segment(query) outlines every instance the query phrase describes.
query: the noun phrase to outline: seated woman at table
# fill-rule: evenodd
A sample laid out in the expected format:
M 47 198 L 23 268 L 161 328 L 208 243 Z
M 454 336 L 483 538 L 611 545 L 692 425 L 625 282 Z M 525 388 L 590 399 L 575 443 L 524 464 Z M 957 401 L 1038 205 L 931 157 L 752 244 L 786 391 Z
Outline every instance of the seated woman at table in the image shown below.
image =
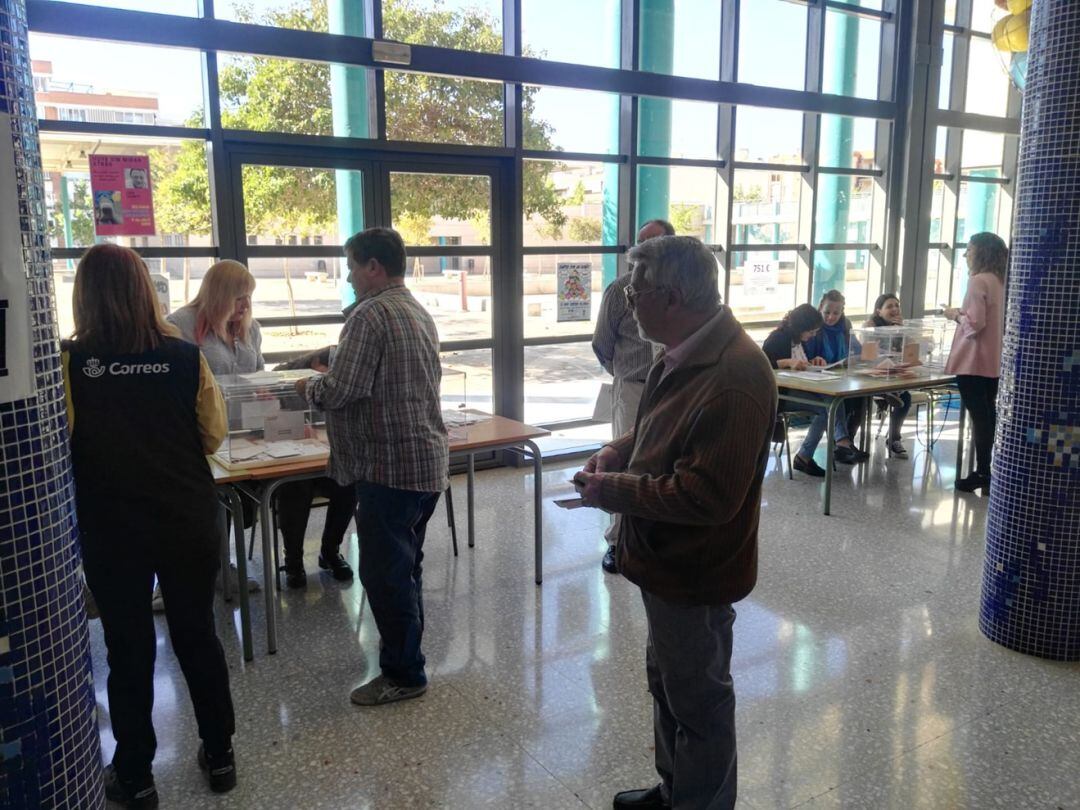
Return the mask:
M 255 280 L 244 264 L 226 259 L 215 264 L 208 270 L 195 299 L 168 317 L 179 328 L 183 337 L 199 346 L 215 375 L 243 374 L 264 370 L 264 361 L 261 349 L 261 331 L 251 312 L 251 296 L 255 287 Z M 286 584 L 292 588 L 305 587 L 306 573 L 303 563 L 303 544 L 313 497 L 319 495 L 329 499 L 318 564 L 340 582 L 353 579 L 353 571 L 340 552 L 340 546 L 354 512 L 356 500 L 353 488 L 338 485 L 327 477 L 285 484 L 276 493 L 278 521 L 284 541 Z
M 62 353 L 79 533 L 85 577 L 100 612 L 108 656 L 108 706 L 117 748 L 104 776 L 106 798 L 129 807 L 157 807 L 158 799 L 152 773 L 156 742 L 152 722 L 156 637 L 150 602 L 154 576 L 158 577 L 167 600 L 165 610 L 172 647 L 186 678 L 201 740 L 198 757 L 214 792 L 227 792 L 237 783 L 231 739 L 235 726 L 227 663 L 214 625 L 214 580 L 221 561 L 216 485 L 204 455 L 216 451 L 227 431 L 224 402 L 204 357 L 163 320 L 147 268 L 135 251 L 109 243 L 90 247 L 78 264 L 73 291 L 74 334 Z
M 846 299 L 839 290 L 832 289 L 826 292 L 820 300 L 818 309 L 823 319 L 823 324 L 819 332 L 803 344 L 805 355 L 815 358 L 822 357 L 827 365 L 832 365 L 845 360 L 848 356 L 852 324 L 845 314 Z M 853 441 L 862 423 L 866 402 L 865 398 L 846 399 L 844 403 L 848 437 Z
M 904 459 L 908 458 L 908 454 L 902 443 L 902 427 L 911 406 L 910 392 L 902 391 L 897 393 L 888 393 L 883 396 L 884 403 L 890 410 L 887 444 L 889 455 Z M 872 316 L 863 324 L 867 327 L 899 326 L 903 324 L 900 302 L 895 293 L 884 293 L 876 299 Z
M 824 358 L 817 356 L 809 360 L 802 345 L 816 335 L 824 321 L 819 311 L 809 304 L 802 304 L 786 314 L 779 326 L 765 340 L 763 350 L 774 368 L 801 371 L 811 365 L 822 366 L 826 364 Z M 805 438 L 797 453 L 793 463 L 795 469 L 815 477 L 824 477 L 825 471 L 813 461 L 813 455 L 827 426 L 827 412 L 825 406 L 789 402 L 781 398 L 780 406 L 783 411 L 811 411 L 814 416 Z M 853 446 L 847 434 L 845 411 L 842 404 L 837 411 L 834 433 L 836 444 L 835 459 L 843 463 L 853 463 L 866 460 L 866 455 Z M 806 398 L 824 400 L 812 394 L 800 395 Z

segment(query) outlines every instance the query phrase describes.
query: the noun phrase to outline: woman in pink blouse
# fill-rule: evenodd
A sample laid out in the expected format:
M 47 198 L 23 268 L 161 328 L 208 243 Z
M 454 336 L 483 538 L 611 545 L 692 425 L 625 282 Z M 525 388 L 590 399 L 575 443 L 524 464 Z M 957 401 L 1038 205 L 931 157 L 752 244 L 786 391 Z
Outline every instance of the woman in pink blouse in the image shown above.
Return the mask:
M 991 453 L 996 423 L 996 401 L 1001 362 L 1005 291 L 1004 282 L 1009 251 L 1001 238 L 991 232 L 981 232 L 970 238 L 965 256 L 969 269 L 968 287 L 961 308 L 946 308 L 944 316 L 958 323 L 945 372 L 956 375 L 962 402 L 970 417 L 976 454 L 976 471 L 969 476 L 955 480 L 955 489 L 966 492 L 981 489 L 984 495 L 989 493 L 991 465 Z

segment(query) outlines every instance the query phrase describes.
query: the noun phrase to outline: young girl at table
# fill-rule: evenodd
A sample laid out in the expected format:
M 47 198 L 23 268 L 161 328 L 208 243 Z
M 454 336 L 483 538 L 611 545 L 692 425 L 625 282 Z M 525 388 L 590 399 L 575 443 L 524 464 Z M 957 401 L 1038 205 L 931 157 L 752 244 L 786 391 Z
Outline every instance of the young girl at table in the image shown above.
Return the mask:
M 897 393 L 888 393 L 883 396 L 884 401 L 890 410 L 887 444 L 889 455 L 903 459 L 908 458 L 908 454 L 902 443 L 902 427 L 911 406 L 910 392 L 902 391 Z M 900 302 L 896 294 L 891 292 L 882 294 L 876 299 L 872 316 L 865 323 L 865 327 L 876 327 L 899 326 L 903 324 Z
M 839 290 L 832 289 L 826 292 L 820 300 L 818 309 L 823 319 L 823 324 L 820 330 L 804 344 L 804 350 L 808 357 L 822 357 L 828 366 L 845 360 L 848 356 L 852 324 L 845 314 L 845 298 Z M 854 441 L 857 432 L 861 426 L 866 404 L 866 398 L 845 399 L 844 405 L 847 417 L 847 436 Z
M 179 328 L 183 337 L 199 346 L 215 375 L 243 374 L 264 370 L 264 361 L 261 349 L 261 331 L 251 312 L 251 296 L 255 288 L 255 280 L 244 264 L 226 259 L 215 264 L 207 271 L 195 300 L 171 315 L 168 319 Z M 276 495 L 278 522 L 283 538 L 287 587 L 297 588 L 306 586 L 306 573 L 303 562 L 303 544 L 313 497 L 317 495 L 328 498 L 328 502 L 318 566 L 329 571 L 336 580 L 347 581 L 353 579 L 353 570 L 340 552 L 340 547 L 355 509 L 356 501 L 354 489 L 338 485 L 326 477 L 286 484 L 279 488 Z
M 822 366 L 827 364 L 821 355 L 808 360 L 803 344 L 817 334 L 823 324 L 823 318 L 819 311 L 809 304 L 802 304 L 786 314 L 779 326 L 765 340 L 763 349 L 773 368 L 797 371 L 804 371 L 811 365 Z M 809 411 L 815 415 L 793 462 L 793 468 L 815 477 L 824 477 L 825 471 L 813 461 L 813 455 L 827 426 L 827 413 L 824 405 L 813 405 L 787 402 L 781 398 L 780 408 L 787 411 Z M 848 436 L 846 415 L 842 405 L 838 410 L 834 431 L 834 438 L 836 442 L 835 460 L 845 463 L 853 463 L 865 460 L 866 455 L 853 446 Z M 809 394 L 810 399 L 822 399 Z
M 63 361 L 78 523 L 86 579 L 100 612 L 108 656 L 108 708 L 117 749 L 105 774 L 105 796 L 128 807 L 158 807 L 158 797 L 152 773 L 156 742 L 152 719 L 156 633 L 150 605 L 155 574 L 161 583 L 172 648 L 184 673 L 202 742 L 197 755 L 215 793 L 228 791 L 237 783 L 231 740 L 235 725 L 227 665 L 215 628 L 213 602 L 220 544 L 216 487 L 205 454 L 215 452 L 227 432 L 224 403 L 207 363 L 195 347 L 180 339 L 174 328 L 163 321 L 147 267 L 134 251 L 110 243 L 90 247 L 78 264 L 73 289 L 74 335 L 64 346 Z

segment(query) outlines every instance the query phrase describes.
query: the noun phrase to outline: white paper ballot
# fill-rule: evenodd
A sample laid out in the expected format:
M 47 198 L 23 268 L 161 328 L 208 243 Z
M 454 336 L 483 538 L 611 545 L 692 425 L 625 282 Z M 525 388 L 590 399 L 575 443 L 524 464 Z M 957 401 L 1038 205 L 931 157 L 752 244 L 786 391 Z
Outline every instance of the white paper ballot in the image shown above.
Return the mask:
M 264 436 L 267 442 L 299 441 L 305 439 L 305 415 L 303 411 L 280 411 L 266 416 L 264 420 Z
M 236 375 L 240 378 L 251 383 L 271 383 L 276 382 L 281 378 L 278 373 L 271 371 L 258 371 Z
M 242 445 L 234 444 L 230 449 L 229 456 L 232 461 L 244 461 L 252 459 L 260 455 L 264 452 L 264 447 L 260 445 Z
M 267 443 L 265 447 L 266 454 L 272 458 L 278 459 L 302 455 L 304 454 L 304 448 L 292 442 L 286 441 Z
M 241 429 L 246 430 L 258 430 L 264 427 L 263 423 L 265 418 L 280 411 L 280 401 L 274 397 L 269 399 L 257 399 L 240 403 L 241 417 Z
M 777 375 L 810 380 L 826 380 L 838 378 L 840 376 L 837 372 L 821 371 L 780 371 Z

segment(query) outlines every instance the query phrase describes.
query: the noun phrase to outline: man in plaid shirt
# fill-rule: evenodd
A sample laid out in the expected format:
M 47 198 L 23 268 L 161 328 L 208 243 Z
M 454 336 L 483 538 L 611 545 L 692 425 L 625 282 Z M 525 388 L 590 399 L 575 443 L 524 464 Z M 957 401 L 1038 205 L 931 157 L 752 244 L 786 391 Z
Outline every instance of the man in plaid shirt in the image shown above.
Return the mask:
M 357 303 L 344 325 L 328 373 L 296 384 L 312 405 L 325 411 L 331 450 L 328 474 L 341 485 L 352 484 L 356 487 L 360 579 L 366 591 L 381 638 L 380 675 L 352 692 L 350 700 L 359 705 L 377 705 L 417 697 L 426 691 L 425 659 L 421 649 L 423 622 L 421 567 L 424 532 L 440 495 L 448 486 L 448 437 L 441 415 L 440 394 L 441 368 L 437 330 L 431 317 L 405 286 L 406 252 L 400 234 L 388 228 L 370 228 L 350 238 L 344 248 Z

